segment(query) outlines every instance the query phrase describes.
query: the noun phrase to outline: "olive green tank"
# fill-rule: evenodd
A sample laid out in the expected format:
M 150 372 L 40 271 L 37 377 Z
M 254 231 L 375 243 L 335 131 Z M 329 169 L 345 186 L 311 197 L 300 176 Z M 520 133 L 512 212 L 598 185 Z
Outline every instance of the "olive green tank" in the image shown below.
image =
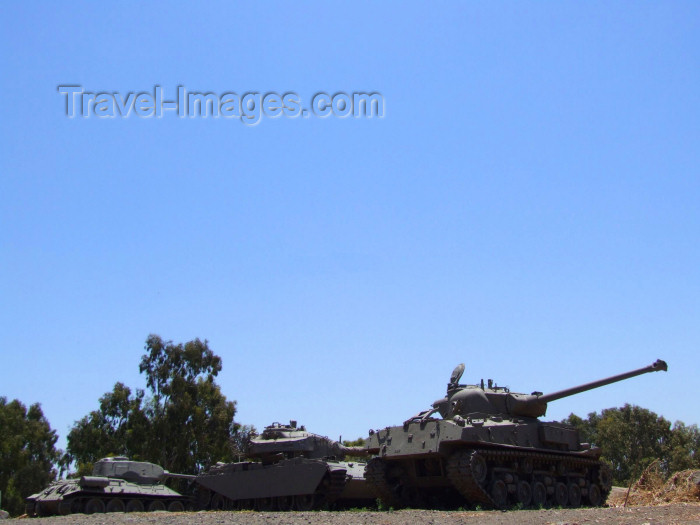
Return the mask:
M 41 492 L 29 496 L 26 500 L 26 512 L 29 516 L 66 515 L 75 513 L 132 512 L 154 511 L 159 510 L 182 511 L 189 506 L 189 499 L 164 485 L 163 481 L 169 477 L 192 479 L 196 477 L 182 474 L 171 474 L 158 465 L 146 462 L 131 461 L 125 457 L 103 458 L 95 463 L 92 476 L 83 476 L 79 478 L 55 481 Z
M 253 509 L 263 511 L 310 510 L 329 506 L 366 505 L 373 503 L 374 497 L 363 478 L 365 462 L 345 461 L 346 456 L 367 456 L 366 448 L 346 447 L 334 440 L 308 432 L 302 425 L 299 429 L 295 421 L 291 421 L 289 425 L 275 423 L 265 428 L 262 434 L 251 439 L 248 455 L 252 461 L 218 464 L 197 477 L 199 507 L 218 510 L 231 509 Z
M 431 409 L 421 412 L 400 425 L 369 432 L 368 452 L 377 456 L 368 462 L 364 475 L 374 494 L 387 506 L 399 507 L 404 506 L 427 507 L 473 505 L 501 508 L 512 506 L 598 506 L 603 504 L 611 489 L 612 479 L 609 466 L 600 460 L 600 449 L 580 441 L 577 429 L 557 422 L 541 422 L 537 418 L 544 415 L 549 402 L 642 374 L 667 369 L 666 362 L 658 360 L 650 366 L 551 394 L 517 394 L 490 381 L 476 385 L 458 384 L 465 368 L 463 364 L 456 367 L 447 386 L 447 396 L 434 402 Z

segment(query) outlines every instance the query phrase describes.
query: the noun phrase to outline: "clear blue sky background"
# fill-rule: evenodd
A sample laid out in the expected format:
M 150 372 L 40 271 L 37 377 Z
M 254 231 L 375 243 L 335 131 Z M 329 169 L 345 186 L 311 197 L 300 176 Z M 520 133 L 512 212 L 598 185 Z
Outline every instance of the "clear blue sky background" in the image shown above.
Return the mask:
M 517 391 L 550 391 L 667 359 L 670 369 L 549 405 L 552 420 L 632 402 L 688 424 L 700 422 L 697 400 L 700 332 L 700 5 L 694 2 L 369 3 L 210 3 L 192 6 L 164 3 L 14 3 L 0 6 L 2 110 L 0 117 L 0 319 L 1 395 L 39 403 L 64 444 L 69 426 L 91 410 L 116 381 L 145 386 L 137 367 L 149 332 L 178 342 L 205 337 L 225 364 L 218 381 L 227 397 L 238 401 L 238 421 L 258 425 L 295 418 L 322 435 L 357 437 L 374 428 L 399 423 L 441 397 L 454 365 L 466 362 L 465 382 L 491 377 Z M 228 119 L 66 118 L 58 84 L 79 84 L 89 91 L 149 91 L 156 83 L 172 94 L 180 84 L 192 91 L 297 92 L 305 102 L 317 91 L 379 91 L 387 101 L 384 119 L 265 119 L 253 128 Z

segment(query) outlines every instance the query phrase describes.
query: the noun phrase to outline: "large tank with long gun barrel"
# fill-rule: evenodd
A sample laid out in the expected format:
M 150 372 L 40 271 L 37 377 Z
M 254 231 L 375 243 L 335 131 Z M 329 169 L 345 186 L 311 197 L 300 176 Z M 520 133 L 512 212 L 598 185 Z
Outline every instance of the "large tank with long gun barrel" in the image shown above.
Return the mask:
M 309 432 L 302 426 L 298 428 L 295 420 L 288 425 L 274 423 L 266 427 L 262 434 L 251 439 L 248 454 L 250 460 L 234 463 L 218 464 L 197 477 L 196 482 L 200 485 L 199 504 L 202 508 L 219 509 L 254 509 L 262 511 L 310 510 L 327 506 L 368 505 L 375 501 L 364 478 L 364 462 L 352 461 L 349 457 L 367 455 L 367 449 L 359 447 L 346 447 L 342 443 Z
M 125 457 L 102 458 L 94 464 L 92 475 L 78 478 L 55 481 L 42 491 L 26 498 L 26 511 L 29 516 L 45 516 L 55 514 L 64 515 L 78 513 L 90 514 L 108 512 L 138 512 L 164 510 L 173 511 L 182 511 L 189 507 L 190 500 L 162 483 L 168 478 L 195 479 L 193 475 L 178 474 L 170 473 L 158 465 L 148 462 L 132 461 Z
M 525 507 L 554 505 L 577 507 L 583 505 L 598 506 L 603 504 L 613 484 L 609 466 L 600 460 L 600 449 L 580 442 L 578 429 L 560 423 L 538 421 L 538 417 L 546 415 L 547 403 L 646 373 L 668 369 L 666 362 L 658 360 L 649 366 L 550 394 L 535 392 L 528 394 L 513 393 L 489 380 L 488 384 L 466 385 L 458 384 L 464 370 L 463 363 L 456 367 L 447 386 L 447 395 L 433 403 L 432 407 L 405 421 L 403 425 L 370 432 L 367 452 L 379 455 L 368 462 L 364 475 L 376 495 L 387 506 L 421 506 L 473 504 L 501 508 L 513 505 Z M 442 419 L 434 417 L 438 412 Z

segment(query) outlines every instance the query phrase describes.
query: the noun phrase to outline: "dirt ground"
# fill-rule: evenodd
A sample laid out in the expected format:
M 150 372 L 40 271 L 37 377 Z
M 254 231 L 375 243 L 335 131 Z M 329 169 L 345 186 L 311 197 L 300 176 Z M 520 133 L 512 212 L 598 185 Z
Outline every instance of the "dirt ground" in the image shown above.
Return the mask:
M 491 525 L 503 525 L 515 523 L 528 525 L 543 524 L 561 525 L 566 524 L 633 524 L 638 525 L 671 524 L 700 524 L 700 503 L 677 503 L 668 505 L 629 507 L 531 510 L 513 511 L 442 511 L 408 510 L 381 512 L 368 511 L 267 513 L 246 511 L 232 512 L 194 512 L 172 513 L 165 512 L 120 514 L 76 515 L 24 520 L 15 519 L 4 522 L 26 525 L 131 525 L 135 524 L 164 525 L 274 524 L 285 525 L 397 525 L 401 524 L 436 525 L 484 524 Z

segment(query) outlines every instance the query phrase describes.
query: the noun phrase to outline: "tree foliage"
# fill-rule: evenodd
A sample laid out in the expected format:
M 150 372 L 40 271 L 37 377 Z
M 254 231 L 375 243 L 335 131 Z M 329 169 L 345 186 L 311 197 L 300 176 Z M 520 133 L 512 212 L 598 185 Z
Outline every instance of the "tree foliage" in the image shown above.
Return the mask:
M 343 440 L 342 443 L 344 446 L 353 447 L 364 447 L 366 444 L 366 439 L 362 437 L 360 437 L 354 440 Z
M 121 383 L 117 383 L 112 391 L 100 398 L 99 408 L 77 422 L 68 435 L 66 461 L 77 461 L 79 472 L 90 467 L 95 460 L 108 455 L 124 455 L 137 459 L 155 462 L 172 472 L 195 473 L 218 461 L 231 461 L 237 452 L 234 448 L 242 438 L 240 425 L 234 421 L 237 403 L 226 399 L 214 379 L 222 368 L 222 359 L 212 352 L 207 341 L 196 339 L 183 344 L 175 344 L 156 335 L 149 335 L 139 368 L 145 375 L 150 396 L 140 389 L 133 392 Z M 244 427 L 242 435 L 249 430 Z
M 669 445 L 668 459 L 669 465 L 668 470 L 672 472 L 695 468 L 700 468 L 700 430 L 696 424 L 687 426 L 682 422 L 676 421 L 671 430 L 671 439 Z
M 600 414 L 594 412 L 589 414 L 586 420 L 572 413 L 564 422 L 578 428 L 582 441 L 595 444 L 602 449 L 602 458 L 612 464 L 614 482 L 623 485 L 636 478 L 654 459 L 660 459 L 663 469 L 668 473 L 689 468 L 700 468 L 700 432 L 697 425 L 687 426 L 681 422 L 676 422 L 672 428 L 669 421 L 649 410 L 633 405 L 626 404 L 622 407 L 603 410 Z
M 256 428 L 252 425 L 241 425 L 236 430 L 231 440 L 231 446 L 232 454 L 237 461 L 242 461 L 248 454 L 251 438 L 258 435 Z
M 91 412 L 75 423 L 67 437 L 67 452 L 63 459 L 63 463 L 77 462 L 77 474 L 82 475 L 90 475 L 94 461 L 110 455 L 126 455 L 138 460 L 146 460 L 148 456 L 148 439 L 152 432 L 152 422 L 143 407 L 144 393 L 141 389 L 132 394 L 131 389 L 118 381 L 112 391 L 105 394 L 99 399 L 99 409 Z
M 18 400 L 9 401 L 4 397 L 0 397 L 0 486 L 3 507 L 13 515 L 22 514 L 24 507 L 24 498 L 42 489 L 55 479 L 57 473 L 54 467 L 61 453 L 54 447 L 58 437 L 44 416 L 39 404 L 33 404 L 28 409 Z

